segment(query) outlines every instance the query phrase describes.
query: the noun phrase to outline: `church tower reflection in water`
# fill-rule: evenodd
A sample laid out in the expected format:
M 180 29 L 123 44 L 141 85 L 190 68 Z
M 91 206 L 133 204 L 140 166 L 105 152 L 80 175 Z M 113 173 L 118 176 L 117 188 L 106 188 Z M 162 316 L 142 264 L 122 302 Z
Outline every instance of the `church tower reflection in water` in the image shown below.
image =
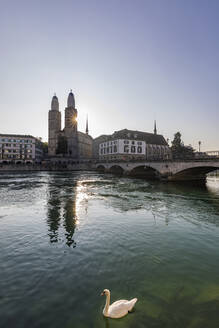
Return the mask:
M 65 241 L 66 245 L 76 247 L 76 243 L 73 238 L 73 237 L 77 223 L 76 205 L 77 187 L 77 182 L 73 182 L 64 177 L 61 179 L 52 178 L 51 176 L 51 181 L 48 188 L 48 200 L 47 205 L 48 209 L 47 212 L 47 222 L 49 231 L 48 235 L 51 243 L 61 242 Z

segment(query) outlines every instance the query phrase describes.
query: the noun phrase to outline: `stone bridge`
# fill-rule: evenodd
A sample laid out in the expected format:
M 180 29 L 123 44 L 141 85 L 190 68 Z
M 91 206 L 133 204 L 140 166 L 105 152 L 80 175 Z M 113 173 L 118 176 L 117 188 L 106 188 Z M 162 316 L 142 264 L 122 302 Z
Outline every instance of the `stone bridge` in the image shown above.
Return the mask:
M 163 180 L 172 181 L 200 181 L 205 182 L 206 178 L 206 174 L 212 171 L 219 169 L 219 159 L 212 159 L 210 160 L 206 160 L 166 161 L 158 162 L 160 161 L 147 161 L 125 162 L 100 162 L 95 164 L 95 168 L 99 171 L 112 173 L 123 174 L 129 176 L 142 177 L 146 178 Z

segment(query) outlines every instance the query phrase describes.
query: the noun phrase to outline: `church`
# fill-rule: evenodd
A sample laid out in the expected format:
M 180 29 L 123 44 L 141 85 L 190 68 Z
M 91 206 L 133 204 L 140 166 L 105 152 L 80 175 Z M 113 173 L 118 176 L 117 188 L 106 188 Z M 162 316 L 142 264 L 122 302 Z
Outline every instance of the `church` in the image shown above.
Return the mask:
M 71 90 L 68 96 L 67 102 L 67 106 L 65 109 L 65 125 L 63 130 L 61 127 L 61 113 L 59 110 L 59 104 L 58 97 L 54 95 L 51 102 L 51 110 L 49 110 L 48 125 L 48 153 L 49 157 L 58 158 L 62 157 L 66 157 L 70 159 L 88 159 L 92 158 L 92 152 L 93 138 L 89 135 L 88 126 L 88 119 L 86 122 L 86 133 L 78 131 L 77 126 L 77 116 L 78 112 L 75 106 L 75 100 L 74 95 Z

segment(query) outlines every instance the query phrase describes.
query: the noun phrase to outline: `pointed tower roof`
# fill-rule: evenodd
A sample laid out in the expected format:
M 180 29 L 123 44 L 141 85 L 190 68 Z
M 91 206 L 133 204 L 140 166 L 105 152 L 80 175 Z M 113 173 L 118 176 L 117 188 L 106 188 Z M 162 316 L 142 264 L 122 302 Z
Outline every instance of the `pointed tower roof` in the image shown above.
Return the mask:
M 154 134 L 156 135 L 157 134 L 156 121 L 155 119 L 154 124 Z
M 70 92 L 68 96 L 67 105 L 67 107 L 71 107 L 75 108 L 75 102 L 74 93 L 73 95 L 72 90 L 70 90 Z
M 59 111 L 59 104 L 58 99 L 55 93 L 54 95 L 51 102 L 51 110 L 54 110 Z
M 88 123 L 88 116 L 87 114 L 86 123 L 86 134 L 89 134 Z

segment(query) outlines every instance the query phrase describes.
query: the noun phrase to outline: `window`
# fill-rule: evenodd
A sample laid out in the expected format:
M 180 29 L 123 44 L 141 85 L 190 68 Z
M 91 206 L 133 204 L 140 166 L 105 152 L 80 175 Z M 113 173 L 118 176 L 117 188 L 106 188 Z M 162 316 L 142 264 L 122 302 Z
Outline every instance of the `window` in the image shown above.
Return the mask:
M 124 147 L 124 152 L 127 153 L 129 152 L 129 147 L 130 146 L 126 145 Z
M 138 146 L 137 148 L 137 152 L 140 153 L 142 153 L 142 147 Z
M 136 147 L 135 146 L 131 146 L 131 153 L 135 153 L 136 151 Z
M 129 140 L 124 140 L 124 144 L 129 144 Z
M 137 134 L 134 134 L 134 138 L 137 138 Z
M 135 141 L 132 141 L 132 145 L 135 145 Z
M 117 151 L 117 146 L 115 145 L 113 150 L 115 154 Z
M 142 145 L 142 142 L 140 141 L 136 143 L 139 145 Z

